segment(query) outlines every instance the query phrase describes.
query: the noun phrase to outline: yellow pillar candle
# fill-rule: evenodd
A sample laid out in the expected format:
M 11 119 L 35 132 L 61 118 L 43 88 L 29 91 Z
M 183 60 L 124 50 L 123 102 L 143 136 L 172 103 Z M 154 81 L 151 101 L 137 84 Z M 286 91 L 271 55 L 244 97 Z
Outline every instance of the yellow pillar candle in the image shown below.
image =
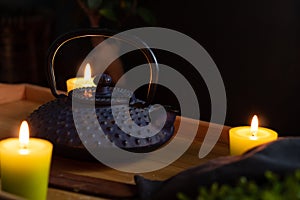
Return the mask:
M 66 81 L 67 87 L 67 91 L 69 92 L 74 89 L 78 88 L 87 87 L 94 87 L 96 86 L 93 81 L 91 74 L 91 67 L 89 63 L 87 63 L 87 64 L 84 71 L 84 77 L 77 77 L 69 79 Z
M 11 138 L 5 139 L 0 142 L 1 166 L 1 184 L 2 190 L 19 196 L 29 200 L 45 200 L 47 197 L 48 182 L 50 167 L 52 152 L 53 145 L 49 142 L 43 139 L 31 138 L 29 140 L 29 130 L 27 122 L 23 121 L 20 128 L 20 134 L 19 138 Z
M 233 155 L 239 155 L 244 153 L 248 150 L 257 146 L 276 140 L 278 136 L 278 134 L 274 131 L 270 129 L 261 127 L 258 127 L 258 120 L 256 115 L 255 115 L 252 120 L 251 126 L 244 126 L 231 128 L 229 131 L 229 136 L 230 154 Z

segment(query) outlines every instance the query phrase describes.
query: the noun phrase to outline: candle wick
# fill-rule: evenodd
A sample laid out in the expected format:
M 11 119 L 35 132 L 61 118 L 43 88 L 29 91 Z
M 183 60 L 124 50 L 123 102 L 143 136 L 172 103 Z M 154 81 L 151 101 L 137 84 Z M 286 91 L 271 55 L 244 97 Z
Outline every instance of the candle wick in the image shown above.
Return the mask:
M 21 143 L 20 146 L 20 148 L 25 150 L 28 149 L 28 145 L 23 143 Z
M 256 137 L 257 133 L 257 131 L 253 131 L 251 132 L 252 136 L 252 137 Z

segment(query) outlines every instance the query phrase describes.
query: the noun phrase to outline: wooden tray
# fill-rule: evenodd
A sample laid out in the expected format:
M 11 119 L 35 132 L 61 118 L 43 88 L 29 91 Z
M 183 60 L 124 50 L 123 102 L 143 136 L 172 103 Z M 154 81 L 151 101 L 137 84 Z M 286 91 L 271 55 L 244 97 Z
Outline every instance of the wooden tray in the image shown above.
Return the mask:
M 25 119 L 33 110 L 38 108 L 41 105 L 55 98 L 51 94 L 49 89 L 33 85 L 27 84 L 16 84 L 12 85 L 8 84 L 0 84 L 0 139 L 13 136 L 18 136 L 21 121 Z
M 116 188 L 121 182 L 120 188 L 130 189 L 130 185 L 134 184 L 134 174 L 121 172 L 110 168 L 98 162 L 86 162 L 53 156 L 51 171 L 50 186 L 48 194 L 48 199 L 101 199 L 110 195 L 105 193 L 104 189 L 97 191 L 97 187 L 103 187 L 98 183 L 107 184 L 106 191 L 116 193 Z M 199 126 L 196 138 L 188 150 L 177 160 L 170 165 L 162 169 L 149 173 L 138 174 L 150 179 L 157 180 L 164 180 L 173 176 L 182 171 L 191 167 L 199 165 L 210 160 L 221 156 L 225 156 L 229 154 L 228 141 L 228 131 L 230 127 L 213 124 L 199 120 Z M 53 99 L 50 89 L 28 84 L 18 84 L 14 85 L 6 84 L 0 84 L 0 138 L 12 137 L 13 136 L 17 137 L 21 120 L 25 119 L 29 114 L 43 104 Z M 199 159 L 198 153 L 209 125 L 216 129 L 223 129 L 221 136 L 213 149 L 205 158 Z M 184 123 L 187 131 L 190 124 L 197 123 L 198 121 L 191 119 L 177 116 L 175 124 L 175 133 L 179 123 Z M 84 191 L 82 188 L 88 187 L 90 180 L 95 187 L 90 191 Z M 89 195 L 99 196 L 101 197 L 93 197 Z M 66 184 L 64 188 L 64 179 Z M 57 190 L 51 187 L 57 187 Z M 75 184 L 73 185 L 66 185 L 68 184 Z M 73 190 L 71 192 L 66 190 Z M 87 194 L 80 194 L 82 192 Z

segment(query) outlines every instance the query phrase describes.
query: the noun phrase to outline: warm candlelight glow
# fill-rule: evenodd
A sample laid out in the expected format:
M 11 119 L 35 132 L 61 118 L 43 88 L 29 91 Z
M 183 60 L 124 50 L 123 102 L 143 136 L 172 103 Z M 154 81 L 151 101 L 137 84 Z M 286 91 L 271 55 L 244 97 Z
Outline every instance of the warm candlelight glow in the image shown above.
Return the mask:
M 97 87 L 96 86 L 93 81 L 92 74 L 91 65 L 88 63 L 87 63 L 84 70 L 84 76 L 82 77 L 77 77 L 71 78 L 66 81 L 67 87 L 67 91 L 70 92 L 70 91 L 75 89 L 78 88 Z M 88 95 L 89 97 L 89 94 Z
M 22 197 L 22 199 L 35 200 L 46 200 L 47 196 L 48 184 L 53 145 L 49 141 L 37 138 L 29 138 L 29 127 L 27 121 L 22 121 L 19 133 L 19 138 L 8 138 L 0 141 L 1 172 L 1 190 Z
M 85 81 L 89 81 L 90 80 L 92 76 L 91 75 L 91 67 L 89 63 L 87 63 L 87 64 L 84 71 L 84 79 Z
M 251 133 L 253 137 L 256 137 L 258 129 L 258 119 L 257 115 L 254 115 L 252 119 L 250 130 Z
M 22 121 L 20 128 L 19 135 L 19 139 L 20 147 L 24 149 L 26 149 L 28 145 L 29 141 L 29 127 L 27 122 L 26 121 Z
M 276 140 L 278 136 L 276 132 L 270 129 L 262 127 L 259 127 L 258 117 L 255 114 L 252 119 L 251 126 L 246 126 L 234 127 L 229 130 L 229 140 L 230 154 L 233 155 L 240 155 L 253 148 L 260 145 Z

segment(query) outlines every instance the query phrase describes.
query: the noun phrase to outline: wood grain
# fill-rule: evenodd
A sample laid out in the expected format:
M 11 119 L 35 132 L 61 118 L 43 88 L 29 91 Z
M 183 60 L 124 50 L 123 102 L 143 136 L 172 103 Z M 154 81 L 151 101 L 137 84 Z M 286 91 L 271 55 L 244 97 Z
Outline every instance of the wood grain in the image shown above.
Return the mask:
M 58 172 L 52 170 L 49 182 L 50 187 L 81 193 L 96 196 L 111 198 L 115 199 L 120 198 L 124 199 L 125 198 L 133 198 L 137 196 L 137 189 L 135 185 L 123 183 L 92 177 L 67 173 Z
M 112 197 L 111 195 L 118 196 L 129 196 L 135 194 L 134 183 L 134 177 L 136 174 L 119 171 L 106 166 L 99 162 L 77 160 L 59 157 L 54 155 L 52 161 L 50 183 L 50 187 L 48 191 L 48 199 L 84 199 L 89 200 L 104 199 Z M 161 169 L 151 172 L 138 174 L 148 179 L 155 180 L 165 180 L 189 168 L 200 165 L 210 160 L 221 156 L 225 156 L 229 155 L 228 140 L 228 131 L 230 127 L 191 119 L 182 117 L 177 117 L 175 123 L 175 134 L 177 134 L 178 128 L 182 125 L 184 134 L 179 137 L 179 143 L 190 142 L 184 137 L 189 135 L 193 131 L 192 127 L 197 123 L 197 133 L 193 141 L 190 146 L 183 155 L 179 157 L 176 161 Z M 25 118 L 42 104 L 53 99 L 49 89 L 27 84 L 22 85 L 0 85 L 0 92 L 6 91 L 4 95 L 6 95 L 5 99 L 0 103 L 0 138 L 17 136 L 21 120 Z M 217 143 L 209 154 L 203 158 L 199 158 L 198 154 L 207 133 L 208 127 L 214 132 L 222 130 Z M 156 162 L 164 162 L 164 160 L 156 160 Z M 19 93 L 10 96 L 14 92 Z

